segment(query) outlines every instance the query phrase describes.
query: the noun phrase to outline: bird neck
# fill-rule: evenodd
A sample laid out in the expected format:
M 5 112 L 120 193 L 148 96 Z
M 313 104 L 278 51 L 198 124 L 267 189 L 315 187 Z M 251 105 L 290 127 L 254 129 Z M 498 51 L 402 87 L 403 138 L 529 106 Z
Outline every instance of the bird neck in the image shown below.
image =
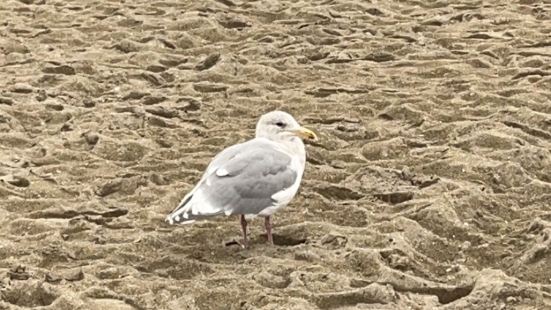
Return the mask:
M 302 165 L 304 165 L 306 160 L 306 155 L 305 146 L 303 142 L 300 138 L 296 137 L 292 136 L 294 137 L 286 137 L 282 139 L 279 140 L 281 145 L 291 154 L 296 154 L 298 155 Z

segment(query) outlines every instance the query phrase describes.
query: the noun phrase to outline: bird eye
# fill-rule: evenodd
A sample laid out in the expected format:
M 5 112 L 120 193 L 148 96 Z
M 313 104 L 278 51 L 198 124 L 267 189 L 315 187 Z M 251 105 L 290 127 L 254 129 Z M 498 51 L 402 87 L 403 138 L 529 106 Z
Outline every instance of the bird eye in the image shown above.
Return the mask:
M 285 127 L 287 125 L 283 122 L 279 121 L 275 123 L 275 125 L 281 128 Z

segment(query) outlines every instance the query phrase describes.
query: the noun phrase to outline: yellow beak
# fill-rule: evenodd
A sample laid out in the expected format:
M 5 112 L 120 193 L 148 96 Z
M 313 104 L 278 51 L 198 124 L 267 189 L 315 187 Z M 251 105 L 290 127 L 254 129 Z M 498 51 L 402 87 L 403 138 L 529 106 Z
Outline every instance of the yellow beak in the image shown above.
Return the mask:
M 312 131 L 311 130 L 304 127 L 302 127 L 296 130 L 291 130 L 290 132 L 295 135 L 303 139 L 308 140 L 312 140 L 314 141 L 318 139 L 317 135 Z

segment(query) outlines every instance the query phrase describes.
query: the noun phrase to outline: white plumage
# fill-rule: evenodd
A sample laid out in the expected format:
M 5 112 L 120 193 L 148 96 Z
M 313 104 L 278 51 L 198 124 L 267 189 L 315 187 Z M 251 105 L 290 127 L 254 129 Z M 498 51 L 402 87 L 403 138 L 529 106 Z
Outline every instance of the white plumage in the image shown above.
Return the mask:
M 279 111 L 274 111 L 262 116 L 257 124 L 255 138 L 240 144 L 234 145 L 222 151 L 212 160 L 198 184 L 184 198 L 177 207 L 168 215 L 166 220 L 171 224 L 180 223 L 189 223 L 217 215 L 239 215 L 244 234 L 243 245 L 247 244 L 246 228 L 247 224 L 246 218 L 257 215 L 265 217 L 265 223 L 269 242 L 273 242 L 271 231 L 271 221 L 270 216 L 279 209 L 287 205 L 295 195 L 300 185 L 305 165 L 305 149 L 302 139 L 317 139 L 316 135 L 311 131 L 300 126 L 292 116 L 287 113 Z

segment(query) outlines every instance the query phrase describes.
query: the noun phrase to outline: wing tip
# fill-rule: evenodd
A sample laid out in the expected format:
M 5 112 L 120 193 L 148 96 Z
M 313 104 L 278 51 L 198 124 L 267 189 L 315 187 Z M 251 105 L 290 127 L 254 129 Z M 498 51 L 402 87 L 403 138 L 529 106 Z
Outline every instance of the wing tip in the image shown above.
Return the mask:
M 171 213 L 166 216 L 165 221 L 169 223 L 170 225 L 188 222 L 189 214 L 189 207 L 186 207 L 192 196 L 193 195 L 186 195 L 186 196 Z
M 175 212 L 174 212 L 170 214 L 165 218 L 165 222 L 167 222 L 171 225 L 179 223 L 181 219 L 181 216 L 179 214 L 175 214 Z
M 174 223 L 174 221 L 172 217 L 170 216 L 172 215 L 168 215 L 167 217 L 166 215 L 165 222 L 166 222 L 171 225 L 175 224 Z
M 197 220 L 195 219 L 190 219 L 187 213 L 182 214 L 172 213 L 166 216 L 165 221 L 166 222 L 171 225 L 178 224 L 189 224 L 193 223 Z

